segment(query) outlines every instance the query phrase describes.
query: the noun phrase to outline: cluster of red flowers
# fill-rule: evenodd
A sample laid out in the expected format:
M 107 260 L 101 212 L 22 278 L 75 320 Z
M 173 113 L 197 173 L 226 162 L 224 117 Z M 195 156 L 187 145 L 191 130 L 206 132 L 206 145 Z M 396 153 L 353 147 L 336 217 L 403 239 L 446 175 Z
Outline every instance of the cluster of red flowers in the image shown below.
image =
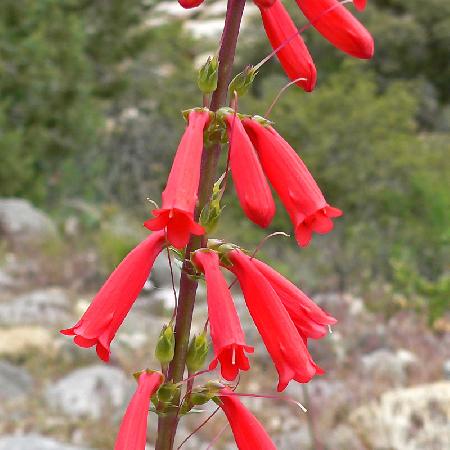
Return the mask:
M 205 227 L 197 223 L 195 214 L 205 134 L 212 129 L 228 136 L 229 148 L 229 165 L 238 199 L 247 217 L 261 227 L 267 227 L 274 217 L 275 209 L 270 183 L 290 216 L 298 245 L 307 246 L 314 232 L 324 235 L 333 229 L 333 219 L 343 214 L 340 210 L 329 205 L 313 177 L 294 149 L 280 136 L 269 121 L 259 116 L 244 116 L 229 108 L 223 108 L 214 113 L 205 108 L 194 108 L 188 112 L 186 129 L 181 139 L 162 197 L 162 206 L 152 211 L 153 217 L 144 224 L 153 233 L 128 254 L 107 280 L 79 321 L 73 327 L 60 332 L 74 337 L 74 342 L 81 347 L 96 347 L 98 357 L 107 362 L 110 356 L 110 344 L 147 280 L 156 257 L 168 246 L 183 250 L 192 235 L 205 235 Z M 307 349 L 308 339 L 321 339 L 336 320 L 315 304 L 305 293 L 268 265 L 234 245 L 211 240 L 208 245 L 191 254 L 192 268 L 206 281 L 209 325 L 214 354 L 208 370 L 215 370 L 219 364 L 223 380 L 234 381 L 241 371 L 250 370 L 248 354 L 254 351 L 246 342 L 238 314 L 222 269 L 228 270 L 235 275 L 239 283 L 248 309 L 278 373 L 278 391 L 284 391 L 291 379 L 304 384 L 323 371 L 313 360 Z M 309 92 L 315 87 L 316 69 L 306 46 L 280 0 L 254 0 L 260 10 L 268 37 L 287 75 L 304 89 Z M 336 0 L 297 0 L 298 5 L 314 26 L 337 47 L 356 57 L 369 58 L 373 52 L 373 42 L 369 32 Z M 164 376 L 159 372 L 147 370 L 137 375 L 138 387 L 125 414 L 114 450 L 141 450 L 145 448 L 148 411 L 151 399 L 164 383 Z M 239 449 L 275 449 L 275 445 L 257 420 L 239 401 L 236 394 L 225 385 L 219 385 L 213 396 L 228 418 Z M 198 6 L 202 1 L 179 0 L 183 7 Z M 358 9 L 364 9 L 365 0 L 354 1 Z
M 300 33 L 283 4 L 281 0 L 253 0 L 259 9 L 267 36 L 282 66 L 288 77 L 307 92 L 312 91 L 316 85 L 317 73 L 313 59 Z M 374 42 L 372 37 L 365 27 L 349 12 L 339 0 L 296 0 L 298 6 L 311 25 L 315 27 L 329 42 L 339 49 L 354 57 L 362 59 L 371 59 L 374 52 Z M 181 6 L 185 8 L 193 8 L 199 6 L 204 0 L 178 0 Z M 353 0 L 356 9 L 360 11 L 365 10 L 366 0 Z

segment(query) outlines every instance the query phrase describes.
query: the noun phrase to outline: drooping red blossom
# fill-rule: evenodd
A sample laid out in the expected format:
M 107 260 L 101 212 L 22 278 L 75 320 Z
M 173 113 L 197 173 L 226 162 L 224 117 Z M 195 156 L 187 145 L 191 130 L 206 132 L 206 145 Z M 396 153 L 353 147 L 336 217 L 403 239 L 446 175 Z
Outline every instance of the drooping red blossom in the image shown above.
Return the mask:
M 154 395 L 163 381 L 163 377 L 161 373 L 148 371 L 144 371 L 139 375 L 138 382 L 138 386 L 128 406 L 122 421 L 114 448 L 114 450 L 145 450 L 146 445 L 147 427 L 148 416 L 151 397 Z
M 342 211 L 329 205 L 326 201 L 320 189 L 306 166 L 291 146 L 270 126 L 263 126 L 258 120 L 245 118 L 243 124 L 256 150 L 265 173 L 276 191 L 289 214 L 294 227 L 296 239 L 300 246 L 306 246 L 311 241 L 313 231 L 323 235 L 329 232 L 334 228 L 332 218 L 342 216 Z
M 244 352 L 253 353 L 254 349 L 246 344 L 245 338 L 235 306 L 229 289 L 227 283 L 220 270 L 219 259 L 217 253 L 213 251 L 198 251 L 194 253 L 193 260 L 198 267 L 205 275 L 207 290 L 208 313 L 211 337 L 215 356 L 209 367 L 210 369 L 214 369 L 220 361 L 221 367 L 221 373 L 224 379 L 231 381 L 235 379 L 240 370 L 247 371 L 250 367 L 248 359 Z
M 88 308 L 81 318 L 72 328 L 61 330 L 62 334 L 74 336 L 74 344 L 87 348 L 96 345 L 97 354 L 103 361 L 108 361 L 110 354 L 110 344 L 119 328 L 142 289 L 149 275 L 155 259 L 165 246 L 165 234 L 162 230 L 151 234 L 128 254 L 109 277 L 96 295 Z
M 185 247 L 189 240 L 190 234 L 200 235 L 204 233 L 204 228 L 194 221 L 194 212 L 197 200 L 197 194 L 200 177 L 200 166 L 203 147 L 203 132 L 209 121 L 210 115 L 209 111 L 202 109 L 194 109 L 189 114 L 187 127 L 180 142 L 165 189 L 162 194 L 162 208 L 151 211 L 155 217 L 146 221 L 144 225 L 152 231 L 167 229 L 167 240 L 175 247 L 180 249 Z
M 353 0 L 354 5 L 357 10 L 362 11 L 364 10 L 366 6 L 367 0 Z
M 239 118 L 234 113 L 225 115 L 224 119 L 226 123 L 228 136 L 230 143 L 230 164 L 233 181 L 241 206 L 248 218 L 258 225 L 264 228 L 268 226 L 272 220 L 275 213 L 275 206 L 270 187 L 267 181 L 255 150 Z
M 279 376 L 278 391 L 283 391 L 292 379 L 302 383 L 308 382 L 316 374 L 324 373 L 314 362 L 306 347 L 305 343 L 295 326 L 279 297 L 265 277 L 242 251 L 236 249 L 229 252 L 227 256 L 232 265 L 230 269 L 238 278 L 248 309 L 268 351 L 273 361 Z
M 295 0 L 306 17 L 319 32 L 336 47 L 354 57 L 364 59 L 368 59 L 372 58 L 374 51 L 374 42 L 372 37 L 363 25 L 346 9 L 344 5 L 340 5 L 338 0 Z M 363 1 L 359 1 L 359 6 L 362 6 Z
M 220 406 L 224 412 L 230 424 L 237 446 L 239 450 L 277 450 L 275 445 L 262 425 L 257 419 L 241 402 L 237 396 L 228 388 L 222 388 L 218 395 L 221 401 Z
M 271 7 L 261 6 L 258 4 L 267 36 L 274 50 L 278 50 L 276 54 L 284 70 L 289 78 L 293 81 L 302 78 L 306 79 L 297 81 L 296 84 L 308 92 L 312 91 L 315 86 L 317 78 L 317 74 L 315 66 L 311 56 L 307 48 L 294 23 L 280 0 L 276 0 Z
M 179 3 L 183 8 L 188 9 L 194 8 L 199 6 L 199 5 L 203 3 L 204 0 L 178 0 Z
M 328 326 L 337 323 L 336 319 L 328 314 L 309 298 L 305 293 L 274 269 L 256 258 L 252 258 L 251 261 L 269 282 L 281 300 L 289 315 L 302 337 L 317 339 L 323 337 L 328 332 Z

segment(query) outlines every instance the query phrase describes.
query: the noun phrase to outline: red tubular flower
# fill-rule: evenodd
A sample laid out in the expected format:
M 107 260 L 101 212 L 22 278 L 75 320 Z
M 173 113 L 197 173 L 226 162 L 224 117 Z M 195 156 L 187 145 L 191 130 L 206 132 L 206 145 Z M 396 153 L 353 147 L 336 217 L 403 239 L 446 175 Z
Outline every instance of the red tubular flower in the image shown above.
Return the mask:
M 274 4 L 276 0 L 254 0 L 254 2 L 257 6 L 261 8 L 262 7 L 266 7 L 266 8 L 270 7 Z
M 190 9 L 198 6 L 203 3 L 204 0 L 178 0 L 179 4 L 184 8 L 186 9 Z
M 315 66 L 311 56 L 306 46 L 295 25 L 280 0 L 276 0 L 272 6 L 266 8 L 262 3 L 256 2 L 260 10 L 265 30 L 272 47 L 275 50 L 282 46 L 277 52 L 277 56 L 288 77 L 293 81 L 299 78 L 306 78 L 295 83 L 308 92 L 312 91 L 316 85 L 317 74 Z
M 230 269 L 238 278 L 247 306 L 255 324 L 273 361 L 279 376 L 278 391 L 283 391 L 292 379 L 302 383 L 309 382 L 314 375 L 324 372 L 315 364 L 295 326 L 277 294 L 268 281 L 241 250 L 232 250 L 227 256 L 233 265 Z
M 336 323 L 336 319 L 325 312 L 317 305 L 303 292 L 287 279 L 275 270 L 263 262 L 253 258 L 253 263 L 269 282 L 281 300 L 295 326 L 303 338 L 312 338 L 317 339 L 323 337 L 328 332 L 328 325 L 332 325 Z
M 72 328 L 61 330 L 61 334 L 75 336 L 74 342 L 81 347 L 91 347 L 95 345 L 98 356 L 105 361 L 109 361 L 110 349 L 110 344 L 148 278 L 155 259 L 165 245 L 165 233 L 161 231 L 152 234 L 131 251 L 117 267 L 104 284 L 93 300 L 91 304 L 81 318 Z
M 149 407 L 151 398 L 156 392 L 163 381 L 163 375 L 157 372 L 144 371 L 139 376 L 137 389 L 132 398 L 128 406 L 122 421 L 114 448 L 114 450 L 145 450 L 146 445 L 147 425 Z
M 353 0 L 354 5 L 357 10 L 362 11 L 365 9 L 366 5 L 366 0 Z
M 369 59 L 373 56 L 374 50 L 374 42 L 372 37 L 366 29 L 343 5 L 339 5 L 338 0 L 295 0 L 306 17 L 319 32 L 336 47 L 352 56 L 363 59 Z M 362 6 L 363 1 L 358 1 L 359 6 Z
M 303 162 L 291 146 L 270 126 L 266 127 L 254 119 L 245 118 L 243 122 L 244 127 L 254 145 L 265 173 L 282 201 L 290 216 L 294 226 L 296 239 L 300 246 L 307 246 L 311 239 L 313 231 L 321 234 L 325 234 L 331 231 L 334 223 L 331 219 L 342 215 L 342 210 L 329 206 L 313 177 Z
M 203 147 L 203 132 L 209 121 L 209 111 L 196 109 L 189 112 L 188 125 L 179 145 L 165 189 L 162 194 L 162 208 L 153 210 L 152 214 L 156 217 L 146 221 L 144 225 L 150 230 L 155 231 L 167 228 L 167 239 L 175 248 L 182 248 L 186 246 L 189 240 L 190 234 L 200 235 L 204 233 L 204 228 L 194 221 L 194 211 L 197 200 L 197 194 L 200 177 L 200 166 Z
M 264 228 L 268 226 L 272 220 L 275 213 L 275 205 L 269 185 L 267 181 L 255 150 L 239 118 L 234 114 L 228 114 L 224 117 L 227 127 L 228 136 L 230 143 L 230 166 L 234 184 L 241 206 L 248 218 L 258 225 Z
M 226 415 L 231 427 L 237 446 L 239 450 L 276 450 L 276 447 L 271 439 L 262 425 L 241 402 L 235 394 L 228 388 L 222 388 L 218 395 L 221 401 L 220 406 Z
M 235 379 L 240 370 L 246 371 L 250 368 L 248 359 L 244 352 L 253 353 L 254 349 L 245 343 L 245 337 L 227 283 L 220 270 L 219 263 L 219 259 L 217 253 L 212 251 L 198 251 L 194 253 L 193 261 L 205 275 L 207 290 L 208 316 L 209 318 L 210 330 L 215 357 L 208 368 L 214 369 L 220 361 L 221 367 L 221 371 L 223 378 L 230 381 Z

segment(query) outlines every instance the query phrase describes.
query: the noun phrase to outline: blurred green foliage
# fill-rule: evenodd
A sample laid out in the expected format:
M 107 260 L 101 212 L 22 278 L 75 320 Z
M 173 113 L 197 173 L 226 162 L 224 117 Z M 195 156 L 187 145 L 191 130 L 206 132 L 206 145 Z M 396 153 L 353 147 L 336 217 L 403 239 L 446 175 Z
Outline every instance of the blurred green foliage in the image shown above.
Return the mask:
M 265 244 L 263 251 L 297 282 L 303 281 L 307 290 L 332 288 L 366 290 L 381 283 L 388 283 L 404 294 L 428 297 L 432 321 L 448 306 L 445 297 L 450 223 L 449 158 L 450 116 L 449 93 L 450 3 L 446 0 L 374 0 L 360 17 L 376 38 L 376 53 L 373 61 L 356 61 L 336 50 L 311 28 L 305 32 L 305 38 L 318 67 L 319 79 L 316 91 L 309 95 L 294 87 L 281 97 L 271 116 L 277 128 L 301 154 L 331 203 L 346 211 L 332 234 L 315 238 L 309 248 L 301 251 L 277 237 Z M 81 198 L 96 203 L 118 203 L 142 219 L 146 196 L 158 201 L 184 123 L 179 111 L 200 104 L 194 62 L 205 63 L 207 54 L 213 54 L 215 41 L 196 39 L 183 28 L 183 20 L 164 20 L 154 10 L 157 1 L 129 0 L 1 0 L 0 7 L 0 196 L 24 196 L 48 208 L 62 207 L 69 198 Z M 238 102 L 241 111 L 263 114 L 286 80 L 276 60 L 263 65 L 250 92 Z M 267 233 L 257 229 L 245 219 L 230 191 L 220 233 L 251 248 Z M 242 31 L 235 73 L 265 57 L 271 50 L 257 16 Z M 123 241 L 106 229 L 99 239 L 106 266 L 113 266 L 131 244 L 127 238 Z M 291 229 L 287 216 L 280 207 L 270 231 Z M 299 26 L 305 23 L 294 2 L 285 2 Z M 205 4 L 194 13 L 200 17 Z

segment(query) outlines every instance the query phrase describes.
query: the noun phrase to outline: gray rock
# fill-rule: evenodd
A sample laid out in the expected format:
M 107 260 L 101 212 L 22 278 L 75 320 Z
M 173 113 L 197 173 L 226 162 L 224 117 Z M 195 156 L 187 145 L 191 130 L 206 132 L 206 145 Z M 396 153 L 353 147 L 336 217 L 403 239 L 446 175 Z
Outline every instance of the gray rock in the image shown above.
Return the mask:
M 445 379 L 450 380 L 450 359 L 449 359 L 445 361 L 444 360 L 443 367 L 443 371 Z
M 153 316 L 147 313 L 143 313 L 132 309 L 127 316 L 120 329 L 112 345 L 112 352 L 114 352 L 114 346 L 119 345 L 129 349 L 136 350 L 145 346 L 152 347 L 155 345 L 164 323 L 168 323 L 168 319 Z
M 150 278 L 157 287 L 171 287 L 172 285 L 170 269 L 166 252 L 163 252 L 155 261 L 151 273 Z M 181 272 L 179 265 L 172 257 L 172 267 L 174 276 L 174 280 L 177 288 Z
M 0 269 L 0 288 L 5 289 L 6 287 L 6 289 L 14 287 L 15 283 L 12 277 L 6 272 Z
M 370 449 L 377 450 L 391 449 L 396 450 L 418 450 L 431 449 L 442 450 L 450 448 L 450 388 L 450 383 L 445 381 L 437 383 L 423 385 L 406 389 L 397 389 L 386 392 L 378 400 L 360 407 L 351 413 L 349 419 L 350 423 Z
M 366 448 L 358 437 L 353 429 L 346 425 L 342 424 L 339 425 L 328 434 L 325 436 L 326 440 L 326 448 L 330 450 L 364 450 Z
M 48 405 L 53 409 L 61 412 L 72 418 L 86 418 L 99 419 L 106 413 L 110 415 L 112 409 L 118 412 L 125 408 L 132 393 L 134 386 L 132 378 L 127 376 L 118 368 L 101 365 L 88 366 L 74 371 L 47 388 L 45 395 Z
M 276 446 L 280 450 L 287 450 L 301 448 L 308 448 L 310 441 L 310 436 L 307 429 L 305 425 L 300 425 L 296 430 L 286 431 L 278 435 L 273 435 L 272 438 Z
M 417 357 L 409 351 L 403 350 L 401 349 L 395 352 L 393 352 L 387 349 L 380 349 L 363 356 L 361 360 L 363 369 L 366 375 L 371 377 L 376 380 L 384 381 L 393 386 L 402 386 L 406 380 L 408 367 L 412 365 L 417 361 Z
M 0 437 L 0 450 L 89 450 L 87 447 L 77 447 L 61 443 L 55 440 L 36 434 L 28 434 L 30 435 L 18 436 L 8 436 Z
M 23 199 L 13 198 L 8 198 L 4 199 L 0 199 L 0 236 L 3 235 L 14 244 L 20 245 L 25 242 L 28 243 L 37 243 L 42 242 L 57 236 L 57 231 L 55 225 L 47 215 L 34 207 L 31 203 Z
M 25 369 L 11 364 L 5 361 L 0 361 L 0 402 L 24 399 L 31 390 L 33 386 L 33 380 L 30 374 Z
M 55 351 L 55 330 L 48 327 L 36 326 L 37 325 L 28 326 L 16 326 L 4 328 L 0 327 L 0 355 L 10 355 L 16 357 L 19 355 L 24 355 L 29 354 L 30 351 L 38 351 L 49 354 Z
M 10 301 L 0 303 L 0 325 L 23 325 L 64 323 L 71 320 L 71 316 L 69 311 L 70 305 L 70 301 L 65 291 L 59 288 L 48 288 L 34 291 L 21 295 Z

